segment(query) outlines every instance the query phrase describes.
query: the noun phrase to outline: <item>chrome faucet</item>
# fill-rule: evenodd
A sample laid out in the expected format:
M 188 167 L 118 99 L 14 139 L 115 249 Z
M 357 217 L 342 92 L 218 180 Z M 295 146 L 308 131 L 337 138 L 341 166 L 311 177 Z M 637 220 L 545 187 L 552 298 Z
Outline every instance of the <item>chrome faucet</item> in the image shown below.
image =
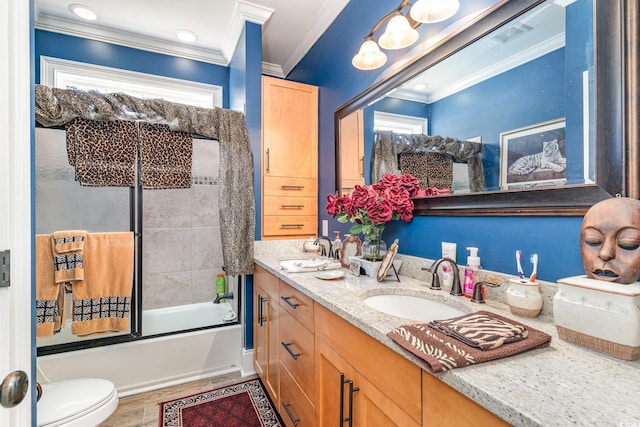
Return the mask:
M 442 262 L 447 261 L 452 265 L 453 273 L 453 277 L 452 288 L 450 294 L 455 296 L 459 296 L 463 295 L 461 285 L 460 283 L 459 270 L 456 262 L 449 258 L 445 257 L 437 260 L 433 263 L 429 269 L 423 268 L 423 270 L 429 271 L 432 275 L 431 289 L 436 290 L 441 290 L 440 281 L 439 277 L 437 273 L 437 269 Z
M 233 299 L 233 292 L 227 292 L 229 293 L 221 294 L 217 295 L 213 303 L 218 304 L 224 299 Z
M 320 247 L 320 255 L 322 256 L 333 257 L 332 244 L 331 240 L 328 237 L 324 236 L 320 236 L 314 243 L 314 245 L 319 245 Z M 324 244 L 320 244 L 320 240 L 326 240 L 328 245 L 328 254 L 326 248 Z

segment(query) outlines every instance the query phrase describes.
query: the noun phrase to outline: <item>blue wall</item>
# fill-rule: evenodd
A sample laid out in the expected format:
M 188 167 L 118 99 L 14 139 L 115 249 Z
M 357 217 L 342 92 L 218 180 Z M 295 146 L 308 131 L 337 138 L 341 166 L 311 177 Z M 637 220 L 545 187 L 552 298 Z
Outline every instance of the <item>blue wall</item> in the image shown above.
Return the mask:
M 492 270 L 516 274 L 515 261 L 515 249 L 522 250 L 526 260 L 532 252 L 538 253 L 540 258 L 538 276 L 541 280 L 554 281 L 560 278 L 583 273 L 579 245 L 579 233 L 583 217 L 450 217 L 415 217 L 411 223 L 393 222 L 388 225 L 383 236 L 388 240 L 400 238 L 400 253 L 435 259 L 439 257 L 441 252 L 440 241 L 449 241 L 458 243 L 457 259 L 461 262 L 466 262 L 465 246 L 478 246 L 483 267 Z M 363 38 L 378 20 L 397 5 L 386 2 L 371 2 L 367 0 L 351 0 L 334 22 L 289 75 L 289 79 L 320 86 L 319 127 L 319 168 L 320 172 L 319 191 L 320 220 L 329 219 L 330 229 L 347 231 L 348 227 L 338 223 L 325 212 L 326 195 L 335 192 L 334 111 L 384 76 L 389 70 L 360 71 L 351 66 L 351 58 L 358 50 Z M 477 9 L 491 5 L 493 1 L 461 2 L 462 9 L 456 17 L 467 15 L 472 7 Z M 452 23 L 455 17 L 438 24 L 420 27 L 421 39 L 425 38 L 424 31 L 436 33 Z M 390 65 L 402 59 L 407 49 L 393 52 L 387 51 Z M 588 28 L 587 20 L 575 20 Z M 530 271 L 530 266 L 525 261 L 525 270 Z

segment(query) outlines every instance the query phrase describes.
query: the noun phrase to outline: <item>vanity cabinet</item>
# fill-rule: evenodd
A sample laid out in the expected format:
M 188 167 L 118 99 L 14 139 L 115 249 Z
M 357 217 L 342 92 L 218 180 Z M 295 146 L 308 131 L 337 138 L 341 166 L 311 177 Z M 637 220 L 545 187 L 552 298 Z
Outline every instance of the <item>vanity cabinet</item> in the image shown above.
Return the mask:
M 279 279 L 256 264 L 254 272 L 254 363 L 256 370 L 273 402 L 277 402 L 279 393 L 278 368 L 278 353 L 279 349 L 278 334 L 278 328 L 279 306 L 277 302 L 279 293 Z
M 364 185 L 364 114 L 362 108 L 340 119 L 339 124 L 340 139 L 339 148 L 339 177 L 340 175 L 339 189 L 340 195 L 353 192 L 355 185 Z
M 315 426 L 314 411 L 315 388 L 314 383 L 315 362 L 314 339 L 314 303 L 310 298 L 280 280 L 280 298 L 281 314 L 279 323 L 280 345 L 279 353 L 280 369 L 280 410 L 281 416 L 287 426 Z
M 340 425 L 340 417 L 351 418 L 354 426 L 418 426 L 422 424 L 421 375 L 420 368 L 317 303 L 315 307 L 316 357 L 316 423 L 320 426 Z
M 423 371 L 423 426 L 461 427 L 508 426 L 511 425 L 494 414 L 429 373 Z
M 318 87 L 310 85 L 263 76 L 262 83 L 262 239 L 307 237 L 317 234 L 318 204 Z
M 254 359 L 255 368 L 286 426 L 306 427 L 315 425 L 314 402 L 315 397 L 314 374 L 315 370 L 314 329 L 314 304 L 311 299 L 282 281 L 256 264 L 254 271 Z

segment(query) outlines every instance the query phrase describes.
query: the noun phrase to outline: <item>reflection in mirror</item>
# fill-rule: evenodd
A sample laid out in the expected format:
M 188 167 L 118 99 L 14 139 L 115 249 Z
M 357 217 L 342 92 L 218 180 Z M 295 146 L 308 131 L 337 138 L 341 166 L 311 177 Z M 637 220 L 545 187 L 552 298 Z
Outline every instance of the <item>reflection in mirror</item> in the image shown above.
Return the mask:
M 594 202 L 618 193 L 624 193 L 622 140 L 616 130 L 626 127 L 620 111 L 608 107 L 622 102 L 625 57 L 619 49 L 627 23 L 622 13 L 622 2 L 604 2 L 600 0 L 540 1 L 532 0 L 520 3 L 501 2 L 473 24 L 454 35 L 396 73 L 377 83 L 336 111 L 336 121 L 356 110 L 362 110 L 366 177 L 374 181 L 382 160 L 376 154 L 375 144 L 382 138 L 374 133 L 374 116 L 381 113 L 400 115 L 425 120 L 429 124 L 424 135 L 463 142 L 479 140 L 485 185 L 467 189 L 453 189 L 454 197 L 437 197 L 416 204 L 425 208 L 465 214 L 505 212 L 510 209 L 523 213 L 581 214 Z M 412 152 L 404 137 L 393 136 L 399 140 L 399 153 Z M 414 153 L 439 152 L 439 148 L 421 144 Z M 607 64 L 607 76 L 596 73 L 597 64 Z M 338 181 L 345 162 L 338 158 Z M 600 35 L 598 51 L 593 47 L 596 33 Z M 337 146 L 342 148 L 341 134 L 338 130 Z M 451 155 L 454 165 L 460 164 L 451 153 L 439 153 Z M 613 165 L 605 171 L 602 165 L 606 163 Z M 537 204 L 526 203 L 535 198 Z
M 589 0 L 578 0 L 567 6 L 549 0 L 483 37 L 479 40 L 421 73 L 366 108 L 374 111 L 414 116 L 429 121 L 428 135 L 458 142 L 457 147 L 464 152 L 466 139 L 481 136 L 483 142 L 479 147 L 484 175 L 480 181 L 483 185 L 473 185 L 473 191 L 536 187 L 568 182 L 584 183 L 583 152 L 590 152 L 592 132 L 582 132 L 593 128 L 590 96 L 593 92 L 593 34 L 591 25 L 576 26 L 571 23 L 589 23 L 592 11 Z M 375 146 L 381 141 L 394 140 L 401 154 L 414 153 L 413 158 L 431 164 L 432 172 L 426 172 L 440 185 L 451 184 L 453 164 L 466 161 L 456 157 L 456 152 L 443 151 L 442 145 L 422 144 L 415 148 L 408 145 L 404 136 L 394 134 L 383 138 L 377 132 L 374 138 L 372 154 L 372 181 L 377 180 L 378 171 L 383 170 L 390 160 L 376 155 L 379 151 Z M 567 119 L 566 140 L 563 132 L 559 139 L 554 132 L 541 130 L 546 122 Z M 508 140 L 506 135 L 523 128 L 531 130 Z M 558 157 L 567 160 L 562 166 L 552 160 Z M 567 34 L 566 26 L 573 29 Z M 439 181 L 434 174 L 443 176 Z

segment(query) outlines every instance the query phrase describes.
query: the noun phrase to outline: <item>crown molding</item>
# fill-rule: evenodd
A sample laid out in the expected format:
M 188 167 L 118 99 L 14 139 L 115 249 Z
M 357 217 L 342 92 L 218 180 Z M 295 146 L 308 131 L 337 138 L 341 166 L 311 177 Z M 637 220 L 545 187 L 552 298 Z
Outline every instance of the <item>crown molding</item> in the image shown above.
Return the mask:
M 242 0 L 238 0 L 224 39 L 222 50 L 209 49 L 186 45 L 166 39 L 136 34 L 130 32 L 77 22 L 72 20 L 44 14 L 35 6 L 34 10 L 35 24 L 36 29 L 59 33 L 157 53 L 223 66 L 228 66 L 246 22 L 251 22 L 263 25 L 275 10 Z
M 315 43 L 333 22 L 340 13 L 349 2 L 349 0 L 343 0 L 339 2 L 325 2 L 325 5 L 307 32 L 300 38 L 300 42 L 289 57 L 285 59 L 282 65 L 283 76 L 288 75 L 292 70 L 308 52 Z
M 263 62 L 262 65 L 262 73 L 273 77 L 282 78 L 286 78 L 286 76 L 281 66 L 280 65 L 271 63 Z
M 226 58 L 231 58 L 247 21 L 257 24 L 262 25 L 270 18 L 274 11 L 273 9 L 252 3 L 242 0 L 238 0 L 235 5 L 230 24 L 225 34 L 225 39 L 223 45 L 223 53 Z

